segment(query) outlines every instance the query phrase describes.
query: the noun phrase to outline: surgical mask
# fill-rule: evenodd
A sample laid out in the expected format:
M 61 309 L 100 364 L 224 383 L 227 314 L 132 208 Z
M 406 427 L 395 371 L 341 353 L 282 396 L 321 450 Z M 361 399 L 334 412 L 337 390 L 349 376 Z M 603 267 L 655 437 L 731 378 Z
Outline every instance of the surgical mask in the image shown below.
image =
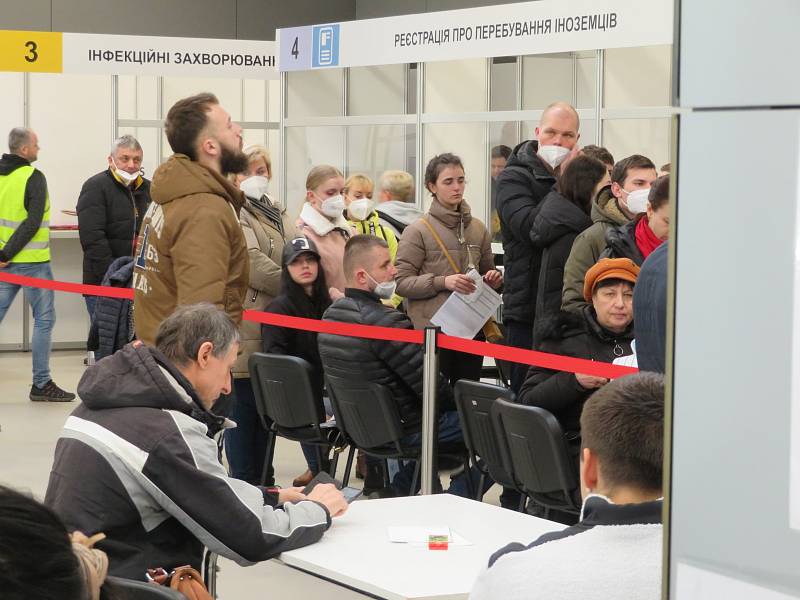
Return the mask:
M 338 217 L 342 216 L 345 206 L 345 202 L 342 195 L 337 195 L 326 199 L 322 202 L 321 211 L 324 215 L 332 219 Z
M 646 212 L 650 188 L 643 189 L 639 189 L 629 192 L 627 198 L 626 202 L 628 210 L 633 214 L 637 214 Z
M 250 198 L 258 199 L 267 194 L 269 186 L 269 179 L 264 176 L 252 176 L 243 180 L 240 184 L 240 189 Z
M 348 208 L 348 211 L 351 218 L 356 221 L 364 221 L 371 214 L 373 207 L 373 203 L 371 199 L 367 198 L 363 198 L 352 201 Z
M 396 281 L 394 280 L 379 283 L 368 273 L 365 274 L 376 284 L 373 293 L 380 298 L 384 300 L 388 300 L 391 299 L 395 292 L 396 288 Z
M 114 164 L 114 171 L 117 176 L 127 185 L 129 185 L 135 181 L 140 176 L 141 172 L 140 170 L 132 174 L 125 171 L 121 169 Z
M 546 145 L 544 146 L 540 146 L 538 152 L 539 156 L 544 160 L 554 169 L 558 167 L 562 163 L 569 153 L 570 150 L 562 146 Z

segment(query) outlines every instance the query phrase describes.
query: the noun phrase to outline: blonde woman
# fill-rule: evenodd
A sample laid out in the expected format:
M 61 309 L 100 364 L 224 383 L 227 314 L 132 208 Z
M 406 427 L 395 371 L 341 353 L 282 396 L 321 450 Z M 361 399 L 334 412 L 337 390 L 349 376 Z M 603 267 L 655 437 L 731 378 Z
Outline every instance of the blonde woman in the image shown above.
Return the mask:
M 248 170 L 235 176 L 235 182 L 245 195 L 246 201 L 240 213 L 240 219 L 249 257 L 249 285 L 243 308 L 264 311 L 281 290 L 281 260 L 284 243 L 295 236 L 295 227 L 280 200 L 267 194 L 272 173 L 270 156 L 266 148 L 257 145 L 247 148 Z M 236 400 L 232 416 L 238 427 L 227 432 L 225 438 L 227 454 L 232 476 L 257 485 L 260 481 L 266 448 L 267 434 L 259 420 L 248 369 L 248 359 L 253 352 L 261 351 L 261 326 L 257 323 L 243 320 L 240 329 L 241 341 L 240 345 L 241 353 L 233 369 Z
M 354 174 L 349 177 L 345 183 L 344 192 L 345 203 L 347 207 L 347 216 L 352 226 L 357 234 L 371 235 L 383 239 L 387 244 L 393 264 L 396 259 L 398 239 L 394 231 L 389 227 L 383 225 L 379 216 L 375 209 L 375 204 L 373 200 L 373 194 L 374 186 L 372 180 L 365 174 Z M 401 296 L 394 294 L 391 300 L 391 304 L 396 307 L 403 301 Z
M 343 215 L 346 207 L 343 193 L 345 182 L 342 173 L 334 167 L 327 165 L 313 167 L 306 178 L 306 201 L 302 208 L 297 224 L 301 234 L 315 243 L 320 256 L 320 260 L 327 282 L 331 287 L 331 295 L 334 299 L 343 293 L 345 285 L 342 261 L 346 242 L 353 234 L 353 229 Z

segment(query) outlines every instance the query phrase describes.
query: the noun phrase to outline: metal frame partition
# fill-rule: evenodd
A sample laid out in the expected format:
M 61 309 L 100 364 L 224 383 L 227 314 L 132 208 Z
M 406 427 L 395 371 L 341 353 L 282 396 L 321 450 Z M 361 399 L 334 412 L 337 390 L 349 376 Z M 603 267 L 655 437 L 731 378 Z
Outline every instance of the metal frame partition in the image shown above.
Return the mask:
M 288 89 L 291 83 L 286 72 L 281 74 L 280 141 L 280 172 L 279 193 L 284 199 L 287 192 L 288 169 L 287 130 L 291 128 L 314 127 L 340 127 L 344 128 L 342 162 L 337 165 L 347 177 L 352 171 L 348 162 L 348 150 L 352 150 L 348 127 L 355 126 L 402 125 L 415 126 L 415 166 L 416 206 L 423 208 L 425 193 L 423 179 L 426 164 L 425 129 L 428 125 L 466 123 L 485 123 L 484 169 L 489 169 L 491 146 L 491 123 L 516 122 L 517 140 L 525 139 L 524 122 L 538 121 L 544 108 L 524 109 L 523 84 L 525 75 L 523 67 L 524 54 L 512 57 L 516 65 L 514 110 L 491 110 L 493 87 L 492 65 L 494 58 L 485 58 L 486 110 L 463 112 L 428 112 L 426 105 L 426 62 L 407 63 L 405 67 L 404 96 L 405 114 L 389 113 L 362 115 L 349 115 L 349 89 L 350 67 L 341 67 L 341 97 L 337 100 L 342 106 L 342 116 L 311 116 L 289 117 L 287 102 Z M 580 119 L 595 122 L 594 138 L 581 140 L 583 144 L 592 143 L 602 146 L 604 141 L 604 121 L 626 119 L 670 119 L 678 110 L 674 107 L 665 105 L 621 108 L 605 108 L 604 103 L 605 67 L 605 50 L 596 50 L 594 72 L 594 106 L 590 108 L 577 108 Z M 572 97 L 566 99 L 577 105 L 578 92 L 577 53 L 572 51 Z M 483 214 L 490 215 L 491 177 L 485 177 Z M 415 71 L 416 90 L 410 90 L 410 74 Z M 410 91 L 414 91 L 414 110 L 408 110 L 411 100 Z M 468 165 L 470 171 L 481 166 Z

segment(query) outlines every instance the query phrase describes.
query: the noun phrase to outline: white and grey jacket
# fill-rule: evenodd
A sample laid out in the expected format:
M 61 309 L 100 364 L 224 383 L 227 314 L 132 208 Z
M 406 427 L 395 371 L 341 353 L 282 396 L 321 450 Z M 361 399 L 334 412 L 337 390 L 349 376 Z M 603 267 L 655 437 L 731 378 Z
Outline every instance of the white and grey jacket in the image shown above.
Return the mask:
M 659 600 L 661 595 L 662 551 L 662 500 L 637 504 L 616 505 L 603 496 L 591 495 L 585 500 L 580 523 L 564 530 L 545 534 L 529 545 L 512 543 L 493 554 L 489 561 L 489 568 L 479 576 L 470 595 L 471 600 L 503 599 L 600 600 L 615 598 L 630 600 Z
M 332 521 L 325 507 L 309 500 L 276 508 L 277 495 L 228 476 L 218 459 L 216 443 L 207 435 L 209 426 L 218 426 L 221 419 L 202 409 L 191 384 L 157 351 L 135 341 L 87 370 L 77 388 L 83 402 L 68 418 L 57 444 L 45 501 L 64 521 L 70 531 L 79 530 L 88 535 L 103 531 L 107 537 L 97 545 L 109 555 L 111 575 L 142 580 L 148 567 L 171 568 L 186 564 L 199 568 L 204 546 L 245 566 L 318 541 Z

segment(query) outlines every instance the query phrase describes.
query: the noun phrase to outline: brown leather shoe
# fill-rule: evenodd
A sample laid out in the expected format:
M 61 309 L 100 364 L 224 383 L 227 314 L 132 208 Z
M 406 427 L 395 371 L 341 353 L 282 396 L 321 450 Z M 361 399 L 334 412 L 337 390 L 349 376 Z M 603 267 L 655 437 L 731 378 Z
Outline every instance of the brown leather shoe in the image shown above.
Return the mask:
M 304 487 L 308 485 L 312 481 L 313 475 L 311 471 L 307 469 L 307 471 L 293 480 L 293 487 Z

